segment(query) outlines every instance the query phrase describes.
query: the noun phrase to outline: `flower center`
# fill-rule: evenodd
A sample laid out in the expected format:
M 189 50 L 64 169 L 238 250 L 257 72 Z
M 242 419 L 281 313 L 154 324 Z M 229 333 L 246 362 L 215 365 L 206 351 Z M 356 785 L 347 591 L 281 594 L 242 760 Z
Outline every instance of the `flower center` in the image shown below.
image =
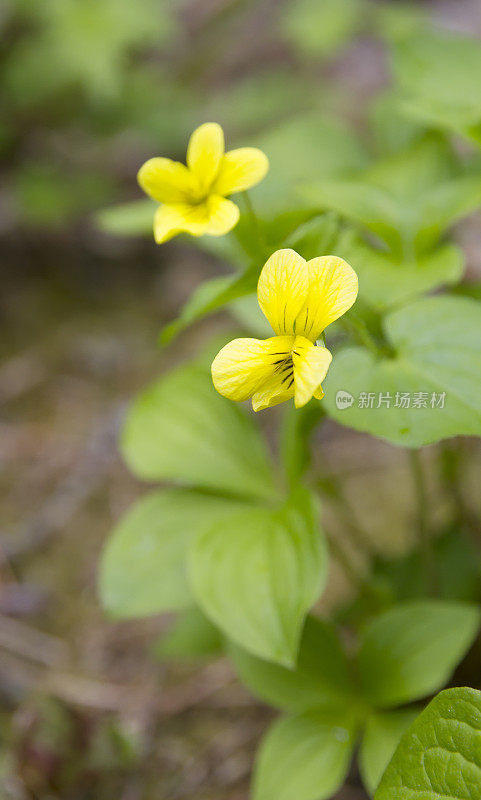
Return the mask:
M 276 374 L 281 378 L 281 383 L 286 389 L 290 389 L 294 382 L 294 366 L 291 353 L 287 357 L 279 359 L 280 360 L 274 362 Z
M 189 201 L 191 205 L 200 205 L 204 203 L 208 198 L 211 192 L 213 181 L 210 182 L 209 185 L 203 185 L 199 180 L 195 180 L 197 185 L 190 190 L 190 194 Z
M 196 192 L 191 194 L 189 201 L 190 205 L 197 206 L 202 205 L 207 199 L 210 193 L 203 191 L 199 190 Z

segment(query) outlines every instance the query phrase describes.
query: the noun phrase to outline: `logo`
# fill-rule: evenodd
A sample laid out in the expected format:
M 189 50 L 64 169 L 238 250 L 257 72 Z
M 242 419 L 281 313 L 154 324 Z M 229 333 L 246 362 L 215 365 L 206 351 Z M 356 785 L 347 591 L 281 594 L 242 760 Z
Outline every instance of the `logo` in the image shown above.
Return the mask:
M 346 409 L 352 406 L 355 398 L 348 392 L 342 390 L 338 390 L 336 394 L 335 401 L 337 409 L 341 410 Z

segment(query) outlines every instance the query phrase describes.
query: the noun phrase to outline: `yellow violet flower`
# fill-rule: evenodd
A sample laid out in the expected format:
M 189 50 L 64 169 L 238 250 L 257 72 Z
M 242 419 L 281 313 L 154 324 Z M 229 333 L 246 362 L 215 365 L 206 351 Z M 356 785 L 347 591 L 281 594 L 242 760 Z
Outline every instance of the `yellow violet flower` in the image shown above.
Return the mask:
M 243 401 L 251 397 L 254 412 L 294 398 L 296 408 L 303 407 L 313 396 L 320 400 L 324 395 L 321 384 L 327 373 L 332 357 L 328 349 L 315 343 L 327 326 L 345 313 L 355 302 L 358 290 L 358 276 L 346 261 L 334 256 L 325 256 L 306 261 L 292 249 L 283 249 L 274 253 L 265 264 L 259 277 L 257 293 L 260 307 L 277 335 L 265 340 L 250 338 L 235 339 L 222 348 L 212 363 L 213 384 L 219 393 L 231 400 Z
M 148 195 L 161 204 L 154 215 L 154 234 L 157 244 L 165 242 L 181 232 L 186 232 L 194 236 L 208 235 L 221 236 L 228 232 L 237 224 L 239 217 L 239 208 L 225 196 L 248 189 L 262 180 L 268 171 L 268 159 L 262 151 L 256 148 L 244 147 L 224 153 L 224 132 L 218 123 L 206 123 L 195 129 L 190 138 L 187 151 L 187 165 L 162 157 L 151 158 L 138 171 L 138 181 L 141 187 Z

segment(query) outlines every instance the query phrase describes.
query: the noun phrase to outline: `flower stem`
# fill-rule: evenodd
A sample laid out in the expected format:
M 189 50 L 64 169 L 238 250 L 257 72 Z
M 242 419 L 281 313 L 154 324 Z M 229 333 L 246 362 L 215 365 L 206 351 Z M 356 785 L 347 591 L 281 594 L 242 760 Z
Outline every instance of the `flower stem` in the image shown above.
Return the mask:
M 351 315 L 350 316 L 341 318 L 340 321 L 343 326 L 359 343 L 363 345 L 375 355 L 378 356 L 380 351 L 378 346 L 375 340 L 369 331 L 365 323 Z
M 427 510 L 428 495 L 422 463 L 419 449 L 408 450 L 416 499 L 417 509 L 417 518 L 420 550 L 427 592 L 429 596 L 436 596 L 438 593 L 438 582 L 432 542 L 429 529 Z
M 380 600 L 378 594 L 374 588 L 369 582 L 365 573 L 353 559 L 349 557 L 346 551 L 339 541 L 334 535 L 329 535 L 328 540 L 329 550 L 338 562 L 351 584 L 361 595 L 370 600 L 374 607 L 378 607 Z
M 318 486 L 335 504 L 345 530 L 349 532 L 350 538 L 354 546 L 362 552 L 369 553 L 372 549 L 372 544 L 366 531 L 360 526 L 354 509 L 338 478 L 332 474 L 320 477 Z
M 374 587 L 370 584 L 369 579 L 364 570 L 349 556 L 344 548 L 335 534 L 327 534 L 327 538 L 330 550 L 354 588 L 363 596 L 369 599 L 376 608 L 379 604 L 379 597 Z M 321 479 L 315 483 L 317 490 L 321 495 L 325 493 L 332 498 L 334 496 L 330 482 L 328 487 L 326 480 Z M 349 513 L 347 510 L 346 514 L 341 514 L 341 522 L 353 535 L 353 529 L 356 525 L 356 521 L 349 518 Z M 362 553 L 370 550 L 370 548 L 361 546 L 366 543 L 363 532 L 356 531 L 360 536 L 352 536 L 352 540 L 356 539 L 356 543 Z
M 263 236 L 258 218 L 248 192 L 244 191 L 242 195 L 244 203 L 246 215 L 248 217 L 249 223 L 256 245 L 259 254 L 264 260 L 266 253 L 266 243 Z
M 471 509 L 466 499 L 463 487 L 462 462 L 462 442 L 455 439 L 443 442 L 441 446 L 441 472 L 444 491 L 446 495 L 450 497 L 453 508 L 454 523 L 458 525 L 462 533 L 464 533 L 472 545 L 478 549 L 481 545 L 481 526 L 476 515 Z

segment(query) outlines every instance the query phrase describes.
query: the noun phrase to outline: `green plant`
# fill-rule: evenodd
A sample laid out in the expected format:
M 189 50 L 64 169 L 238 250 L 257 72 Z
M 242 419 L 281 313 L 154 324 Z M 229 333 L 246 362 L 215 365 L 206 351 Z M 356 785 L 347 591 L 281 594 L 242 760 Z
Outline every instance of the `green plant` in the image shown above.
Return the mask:
M 481 799 L 481 707 L 477 690 L 459 688 L 442 692 L 422 712 L 417 704 L 445 687 L 477 638 L 480 616 L 479 540 L 474 551 L 474 602 L 467 602 L 461 588 L 446 581 L 440 532 L 431 527 L 420 447 L 463 435 L 481 436 L 481 304 L 478 297 L 463 297 L 464 254 L 449 234 L 454 224 L 481 205 L 481 173 L 475 156 L 457 154 L 439 109 L 451 90 L 444 84 L 435 113 L 423 114 L 429 125 L 409 127 L 396 148 L 371 159 L 350 132 L 316 114 L 286 123 L 259 142 L 271 161 L 271 173 L 251 196 L 240 197 L 240 221 L 224 239 L 195 239 L 194 243 L 215 253 L 231 266 L 231 273 L 199 286 L 177 319 L 160 334 L 164 345 L 189 325 L 219 308 L 228 307 L 242 319 L 238 303 L 253 297 L 264 261 L 275 250 L 296 250 L 307 261 L 331 252 L 349 261 L 359 274 L 359 302 L 324 334 L 335 355 L 324 385 L 325 397 L 297 410 L 286 408 L 280 419 L 275 457 L 271 458 L 259 428 L 249 414 L 215 392 L 205 355 L 161 378 L 135 401 L 126 419 L 121 451 L 132 471 L 143 480 L 169 482 L 140 501 L 113 531 L 102 560 L 99 591 L 107 611 L 125 618 L 174 610 L 181 616 L 164 647 L 156 646 L 160 656 L 228 653 L 244 683 L 259 697 L 283 712 L 261 745 L 253 775 L 254 800 L 320 800 L 331 797 L 343 782 L 358 742 L 360 771 L 367 790 L 379 800 Z M 321 499 L 335 497 L 347 513 L 336 476 L 325 476 L 313 462 L 312 434 L 327 418 L 407 449 L 417 494 L 416 543 L 405 581 L 395 567 L 367 575 L 338 540 L 323 534 Z M 341 563 L 357 594 L 351 607 L 322 620 L 315 610 L 326 583 L 329 553 Z M 151 224 L 152 204 L 104 212 L 100 221 L 105 229 L 138 231 Z M 450 560 L 465 564 L 463 533 L 472 524 L 458 493 L 454 498 Z M 476 139 L 475 89 L 471 83 L 455 101 L 463 108 L 461 131 Z M 407 55 L 418 39 L 436 34 L 418 32 L 393 44 L 408 62 L 399 61 L 400 84 L 412 86 L 412 64 Z M 460 455 L 454 442 L 436 449 L 455 495 Z M 262 321 L 249 306 L 247 332 L 257 332 Z M 284 308 L 284 329 L 275 329 L 278 339 L 287 338 L 286 310 L 294 292 L 290 290 Z M 465 43 L 473 64 L 481 58 L 480 44 Z M 352 22 L 340 21 L 337 35 L 346 36 Z M 420 587 L 409 581 L 420 563 Z M 301 147 L 302 158 L 280 158 Z M 358 549 L 361 534 L 351 519 Z M 458 53 L 458 39 L 447 42 Z

